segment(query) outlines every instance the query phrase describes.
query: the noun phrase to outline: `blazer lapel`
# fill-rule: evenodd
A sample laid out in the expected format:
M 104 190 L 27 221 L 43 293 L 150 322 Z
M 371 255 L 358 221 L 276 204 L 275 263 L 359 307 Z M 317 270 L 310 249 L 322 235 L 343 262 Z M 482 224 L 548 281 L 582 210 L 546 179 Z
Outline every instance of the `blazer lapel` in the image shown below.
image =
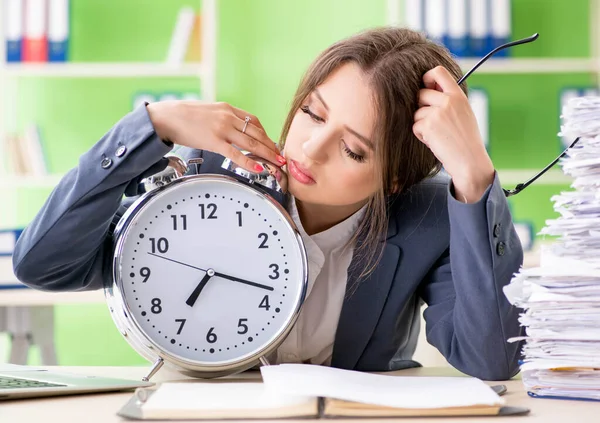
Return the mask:
M 357 274 L 362 267 L 352 265 L 350 269 L 359 269 L 349 274 L 346 290 L 346 296 L 342 307 L 335 338 L 331 366 L 340 368 L 351 369 L 355 367 L 367 345 L 378 322 L 385 303 L 398 265 L 401 252 L 399 247 L 386 242 L 381 259 L 376 268 L 368 278 L 357 283 Z M 390 228 L 395 234 L 396 228 Z

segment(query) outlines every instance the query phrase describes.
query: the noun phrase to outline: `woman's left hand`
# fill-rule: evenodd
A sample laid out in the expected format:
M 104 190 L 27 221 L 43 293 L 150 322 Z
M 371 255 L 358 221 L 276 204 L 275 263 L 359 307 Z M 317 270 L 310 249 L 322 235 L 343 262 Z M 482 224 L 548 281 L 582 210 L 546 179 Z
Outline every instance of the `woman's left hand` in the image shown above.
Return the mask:
M 439 66 L 425 73 L 423 80 L 426 88 L 419 91 L 419 108 L 414 116 L 413 132 L 417 138 L 427 145 L 442 164 L 451 177 L 454 186 L 455 196 L 458 200 L 471 203 L 479 200 L 489 185 L 493 182 L 495 170 L 481 137 L 475 116 L 471 108 L 467 97 L 461 89 L 454 78 L 446 68 Z

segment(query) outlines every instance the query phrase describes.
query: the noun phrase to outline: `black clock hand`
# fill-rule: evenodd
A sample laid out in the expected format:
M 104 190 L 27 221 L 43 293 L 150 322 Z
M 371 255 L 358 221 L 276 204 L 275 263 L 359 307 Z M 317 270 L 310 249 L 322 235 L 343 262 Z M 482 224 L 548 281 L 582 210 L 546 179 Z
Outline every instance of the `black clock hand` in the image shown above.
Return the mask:
M 218 276 L 230 280 L 242 283 L 260 288 L 271 291 L 275 291 L 273 287 L 249 281 L 217 272 L 215 272 L 214 276 Z M 148 254 L 163 259 L 183 265 L 188 267 L 207 272 L 207 270 L 202 268 L 198 267 L 169 258 L 153 253 L 148 252 Z
M 254 282 L 249 281 L 239 278 L 224 274 L 223 273 L 215 272 L 215 276 L 221 277 L 229 280 L 242 283 L 260 288 L 271 291 L 275 290 L 274 289 L 273 287 Z
M 212 277 L 216 274 L 215 273 L 213 269 L 208 269 L 205 275 L 197 286 L 187 300 L 185 303 L 191 307 L 193 307 L 202 290 L 210 279 Z

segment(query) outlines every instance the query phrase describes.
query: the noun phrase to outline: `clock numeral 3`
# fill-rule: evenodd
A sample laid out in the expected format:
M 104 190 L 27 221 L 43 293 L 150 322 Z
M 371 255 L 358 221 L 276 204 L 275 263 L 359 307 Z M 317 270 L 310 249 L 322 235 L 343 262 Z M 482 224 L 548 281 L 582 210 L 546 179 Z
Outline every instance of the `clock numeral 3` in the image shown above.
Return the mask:
M 267 295 L 265 295 L 259 305 L 259 308 L 265 308 L 266 311 L 269 311 L 270 307 L 269 302 L 269 296 Z
M 260 244 L 258 248 L 260 249 L 263 248 L 269 248 L 267 244 L 266 246 L 266 243 L 268 239 L 268 235 L 265 233 L 260 233 L 258 236 L 258 238 L 262 238 L 262 242 Z
M 150 238 L 151 243 L 151 247 L 152 253 L 156 253 L 157 248 L 160 253 L 165 253 L 167 252 L 169 248 L 169 244 L 167 239 L 163 237 L 164 238 L 159 238 L 157 242 L 155 238 Z
M 273 280 L 278 279 L 280 275 L 279 272 L 279 266 L 276 264 L 271 264 L 270 263 L 269 268 L 273 270 L 273 274 L 268 276 L 270 277 L 269 278 Z
M 152 306 L 151 308 L 151 312 L 155 314 L 159 314 L 162 312 L 161 299 L 159 298 L 153 298 L 151 301 Z
M 140 275 L 145 279 L 141 282 L 146 283 L 149 278 L 151 274 L 151 270 L 147 267 L 142 267 L 140 270 Z
M 183 230 L 187 230 L 187 216 L 185 215 L 181 215 L 179 216 L 181 219 L 181 229 Z M 173 221 L 173 230 L 178 230 L 178 216 L 176 215 L 171 215 L 171 217 Z
M 217 335 L 213 332 L 214 328 L 215 327 L 211 327 L 208 332 L 206 336 L 206 339 L 208 343 L 215 343 L 217 340 Z
M 245 323 L 246 322 L 249 320 L 246 318 L 240 318 L 238 324 L 238 328 L 241 328 L 241 332 L 239 329 L 237 332 L 239 334 L 245 334 L 247 333 L 249 328 L 248 327 Z
M 180 324 L 179 328 L 177 332 L 177 335 L 180 335 L 183 328 L 185 324 L 186 320 L 187 319 L 175 319 L 175 322 Z
M 204 218 L 211 219 L 216 219 L 217 217 L 215 214 L 217 209 L 217 205 L 213 203 L 209 203 L 208 205 L 200 204 L 199 205 L 201 212 L 201 219 L 206 219 Z M 208 211 L 209 212 L 207 218 L 206 215 L 206 211 Z

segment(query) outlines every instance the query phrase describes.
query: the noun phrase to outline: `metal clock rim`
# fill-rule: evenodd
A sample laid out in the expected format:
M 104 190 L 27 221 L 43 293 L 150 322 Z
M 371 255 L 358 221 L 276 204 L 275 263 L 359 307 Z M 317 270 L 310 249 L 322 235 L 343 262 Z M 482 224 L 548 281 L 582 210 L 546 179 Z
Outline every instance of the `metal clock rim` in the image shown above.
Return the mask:
M 112 257 L 112 276 L 109 284 L 105 286 L 104 292 L 112 317 L 121 333 L 128 341 L 136 351 L 150 361 L 154 361 L 160 358 L 168 365 L 174 366 L 180 370 L 196 376 L 209 378 L 222 376 L 245 370 L 259 362 L 260 358 L 268 355 L 279 346 L 292 329 L 297 319 L 306 296 L 308 284 L 308 263 L 305 245 L 297 227 L 284 207 L 271 196 L 258 187 L 252 187 L 231 176 L 218 174 L 205 173 L 195 175 L 183 176 L 143 194 L 135 201 L 131 205 L 119 220 L 113 232 Z M 272 206 L 278 210 L 293 232 L 301 254 L 302 284 L 300 295 L 296 305 L 285 329 L 276 336 L 271 343 L 257 353 L 252 354 L 244 359 L 221 365 L 200 364 L 171 353 L 153 341 L 152 337 L 147 334 L 129 312 L 130 308 L 122 291 L 123 284 L 119 272 L 120 258 L 128 229 L 134 218 L 143 210 L 144 206 L 164 191 L 176 185 L 192 182 L 199 179 L 219 181 L 234 184 L 250 191 L 269 201 Z

